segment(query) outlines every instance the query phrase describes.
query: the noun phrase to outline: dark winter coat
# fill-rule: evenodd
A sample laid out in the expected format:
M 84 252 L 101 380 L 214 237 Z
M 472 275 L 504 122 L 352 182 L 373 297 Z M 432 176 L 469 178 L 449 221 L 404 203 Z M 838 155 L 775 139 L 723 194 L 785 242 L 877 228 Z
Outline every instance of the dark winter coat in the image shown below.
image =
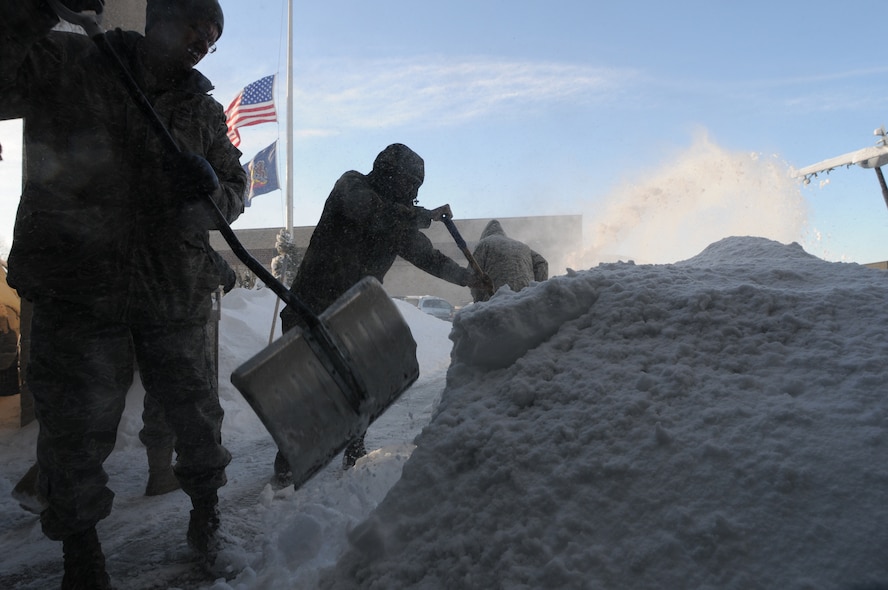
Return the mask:
M 153 323 L 205 317 L 209 310 L 209 293 L 220 285 L 220 272 L 208 242 L 208 232 L 183 213 L 183 203 L 194 196 L 182 195 L 163 172 L 164 155 L 168 152 L 133 99 L 128 94 L 118 72 L 86 35 L 47 31 L 56 20 L 48 15 L 42 1 L 18 0 L 0 5 L 0 119 L 24 118 L 26 182 L 19 207 L 9 261 L 9 281 L 25 299 L 49 298 L 81 304 L 106 317 L 129 321 Z M 194 70 L 176 90 L 152 92 L 153 85 L 135 53 L 141 34 L 116 30 L 106 36 L 128 66 L 182 150 L 204 156 L 214 168 L 223 187 L 214 199 L 230 222 L 243 212 L 246 175 L 239 161 L 241 154 L 229 141 L 222 106 L 208 94 L 212 83 Z
M 475 249 L 473 255 L 480 266 L 492 280 L 495 291 L 504 285 L 508 285 L 512 291 L 516 292 L 528 286 L 533 281 L 545 281 L 548 277 L 548 263 L 544 257 L 522 242 L 508 237 L 498 221 L 493 219 L 487 224 Z M 480 290 L 472 289 L 474 302 L 487 300 L 487 294 Z
M 348 171 L 340 177 L 328 198 L 291 289 L 314 313 L 319 314 L 351 287 L 364 277 L 371 276 L 382 282 L 398 255 L 421 269 L 437 277 L 464 287 L 470 276 L 469 271 L 433 247 L 429 239 L 419 231 L 421 227 L 429 227 L 430 220 L 425 209 L 398 204 L 376 191 L 371 184 L 368 176 L 355 171 Z

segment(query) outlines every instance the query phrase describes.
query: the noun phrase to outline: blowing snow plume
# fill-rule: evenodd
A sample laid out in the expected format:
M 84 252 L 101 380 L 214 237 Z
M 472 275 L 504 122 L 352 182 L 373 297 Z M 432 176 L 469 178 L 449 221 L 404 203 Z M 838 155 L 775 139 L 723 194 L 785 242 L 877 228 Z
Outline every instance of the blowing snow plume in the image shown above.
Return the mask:
M 784 242 L 802 241 L 807 220 L 807 210 L 797 182 L 789 173 L 789 166 L 773 157 L 767 158 L 745 152 L 731 152 L 718 146 L 704 132 L 699 134 L 689 149 L 652 171 L 642 170 L 633 172 L 633 181 L 619 186 L 593 211 L 584 212 L 586 244 L 584 253 L 574 258 L 578 268 L 588 268 L 600 262 L 630 259 L 643 263 L 669 263 L 688 258 L 719 239 L 732 236 L 757 236 Z

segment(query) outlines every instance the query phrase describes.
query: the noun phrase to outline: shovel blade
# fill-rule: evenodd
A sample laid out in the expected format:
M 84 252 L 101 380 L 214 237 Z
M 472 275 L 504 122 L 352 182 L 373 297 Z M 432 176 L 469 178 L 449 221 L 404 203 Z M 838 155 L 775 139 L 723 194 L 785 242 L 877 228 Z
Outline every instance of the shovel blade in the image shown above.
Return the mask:
M 290 464 L 296 489 L 331 461 L 353 438 L 359 435 L 401 395 L 419 376 L 415 342 L 409 328 L 394 303 L 376 279 L 368 277 L 360 281 L 319 316 L 338 346 L 345 361 L 366 389 L 367 395 L 357 412 L 306 341 L 301 329 L 294 328 L 237 368 L 231 375 L 231 380 L 257 414 Z

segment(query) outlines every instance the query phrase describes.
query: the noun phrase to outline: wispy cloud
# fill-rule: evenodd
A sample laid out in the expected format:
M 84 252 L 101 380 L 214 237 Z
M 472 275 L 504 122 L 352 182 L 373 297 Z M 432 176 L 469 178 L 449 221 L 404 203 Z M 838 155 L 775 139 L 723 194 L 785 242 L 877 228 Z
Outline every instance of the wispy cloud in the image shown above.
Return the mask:
M 585 104 L 604 103 L 623 93 L 635 76 L 634 71 L 555 63 L 510 61 L 489 59 L 437 60 L 425 58 L 412 60 L 357 61 L 351 60 L 316 62 L 311 67 L 295 73 L 294 103 L 298 125 L 318 130 L 329 128 L 379 128 L 406 125 L 454 125 L 484 117 L 506 116 L 545 105 L 570 102 Z

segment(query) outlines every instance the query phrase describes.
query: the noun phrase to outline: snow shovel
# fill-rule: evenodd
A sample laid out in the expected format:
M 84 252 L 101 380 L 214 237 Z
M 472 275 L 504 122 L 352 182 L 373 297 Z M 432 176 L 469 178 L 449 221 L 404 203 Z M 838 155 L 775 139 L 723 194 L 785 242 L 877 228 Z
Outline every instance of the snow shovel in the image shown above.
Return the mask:
M 447 211 L 441 214 L 441 220 L 444 224 L 460 249 L 464 254 L 475 273 L 483 277 L 485 285 L 484 290 L 486 294 L 485 301 L 494 295 L 494 287 L 492 281 L 487 274 L 483 271 L 471 252 L 468 247 L 465 241 L 460 234 L 452 220 L 452 212 L 449 207 L 449 205 L 445 205 Z
M 318 316 L 293 294 L 243 247 L 214 201 L 206 195 L 218 229 L 237 257 L 285 303 L 298 313 L 307 329 L 294 328 L 237 368 L 231 375 L 231 381 L 257 413 L 291 467 L 293 483 L 296 489 L 323 467 L 399 397 L 419 376 L 415 342 L 409 328 L 394 303 L 375 278 L 368 277 L 361 280 Z M 177 154 L 182 151 L 105 36 L 99 24 L 99 16 L 73 12 L 56 0 L 47 0 L 59 17 L 83 28 L 101 50 L 120 69 L 121 79 L 170 152 Z

